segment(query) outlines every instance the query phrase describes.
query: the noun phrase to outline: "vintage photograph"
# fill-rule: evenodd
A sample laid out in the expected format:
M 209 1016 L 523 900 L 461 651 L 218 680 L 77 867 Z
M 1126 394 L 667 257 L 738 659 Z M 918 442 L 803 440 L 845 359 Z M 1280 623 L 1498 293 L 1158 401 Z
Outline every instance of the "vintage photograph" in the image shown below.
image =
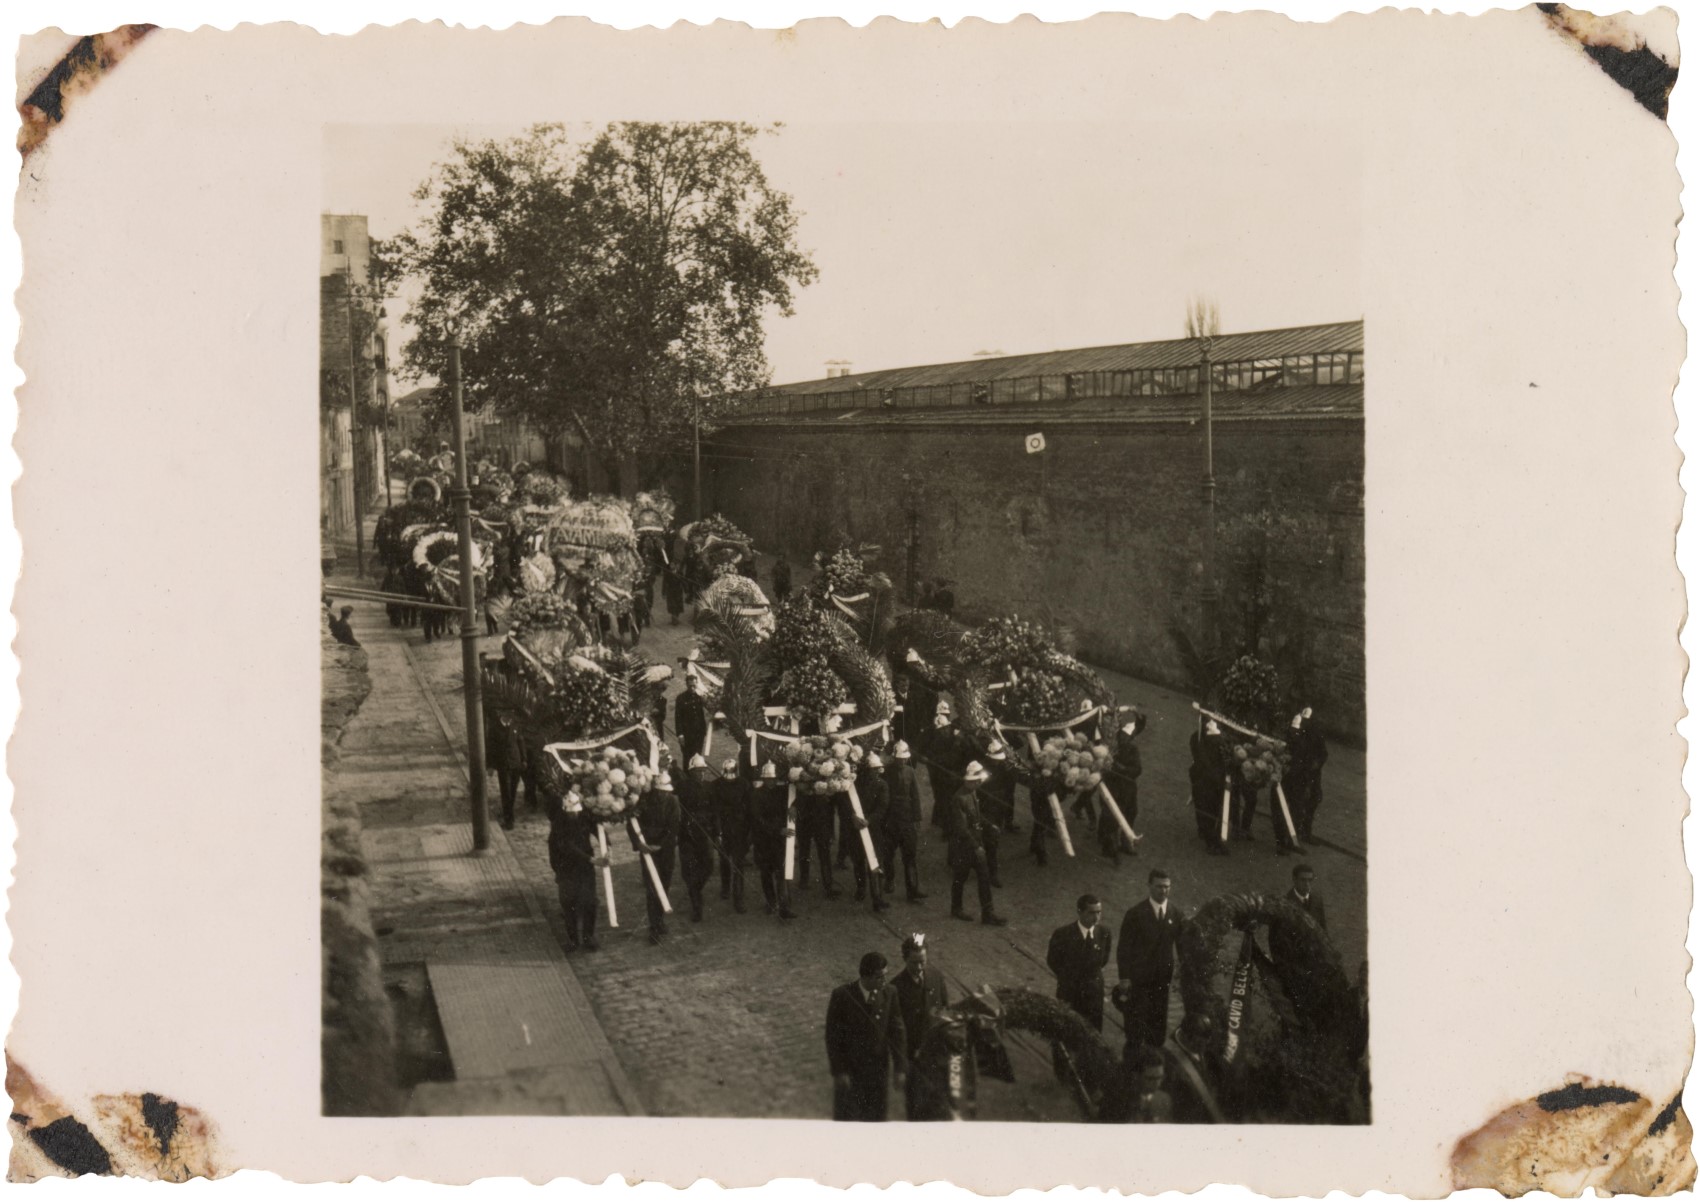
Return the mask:
M 327 125 L 318 270 L 323 773 L 322 1096 L 325 1115 L 641 1115 L 849 1120 L 1351 1125 L 1369 1123 L 1365 599 L 1365 363 L 1360 153 L 1349 131 L 1259 124 L 540 122 L 527 126 Z

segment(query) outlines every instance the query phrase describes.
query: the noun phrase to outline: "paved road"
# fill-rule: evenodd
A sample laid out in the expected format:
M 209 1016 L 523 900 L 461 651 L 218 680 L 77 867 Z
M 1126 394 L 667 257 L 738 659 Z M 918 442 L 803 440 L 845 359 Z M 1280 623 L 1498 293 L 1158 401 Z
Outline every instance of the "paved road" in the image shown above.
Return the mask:
M 998 906 L 1012 922 L 1003 931 L 950 920 L 943 842 L 934 837 L 922 850 L 924 903 L 897 902 L 883 920 L 845 897 L 829 902 L 817 890 L 799 895 L 800 920 L 784 925 L 756 907 L 738 916 L 712 886 L 705 922 L 694 926 L 683 913 L 674 916 L 671 940 L 656 948 L 645 939 L 640 867 L 625 850 L 615 859 L 616 894 L 622 927 L 605 938 L 602 951 L 568 957 L 621 1063 L 651 1114 L 806 1118 L 830 1114 L 830 1088 L 821 1033 L 829 989 L 853 976 L 860 954 L 877 947 L 895 962 L 901 934 L 917 929 L 928 933 L 935 963 L 956 982 L 1052 989 L 1042 956 L 1050 931 L 1072 918 L 1074 897 L 1091 890 L 1105 899 L 1107 917 L 1118 923 L 1122 911 L 1143 897 L 1147 869 L 1160 864 L 1174 876 L 1174 900 L 1187 911 L 1218 894 L 1248 889 L 1284 892 L 1293 860 L 1276 858 L 1266 819 L 1261 814 L 1255 843 L 1235 843 L 1226 860 L 1203 854 L 1188 805 L 1187 740 L 1193 722 L 1187 699 L 1139 681 L 1106 673 L 1121 702 L 1141 705 L 1148 714 L 1138 830 L 1145 836 L 1142 855 L 1115 865 L 1097 855 L 1085 831 L 1076 829 L 1076 859 L 1053 853 L 1049 867 L 1039 869 L 1025 853 L 1026 833 L 1007 837 Z M 1363 754 L 1335 745 L 1327 770 L 1327 804 L 1317 818 L 1316 833 L 1333 845 L 1309 852 L 1330 914 L 1330 928 L 1349 973 L 1366 954 Z M 1072 1120 L 1078 1113 L 1052 1081 L 1041 1055 L 1017 1052 L 1018 1085 L 982 1084 L 982 1117 L 1009 1120 Z M 544 842 L 548 823 L 539 815 L 526 814 L 506 839 L 540 899 L 553 895 Z M 412 648 L 414 661 L 448 713 L 458 712 L 459 646 L 451 640 Z M 670 664 L 694 644 L 688 625 L 667 626 L 664 616 L 640 647 L 653 659 Z M 682 913 L 686 908 L 683 884 L 676 876 L 672 900 Z M 371 607 L 363 621 L 383 623 L 382 610 Z M 734 749 L 720 734 L 716 756 Z M 544 908 L 560 934 L 558 912 Z

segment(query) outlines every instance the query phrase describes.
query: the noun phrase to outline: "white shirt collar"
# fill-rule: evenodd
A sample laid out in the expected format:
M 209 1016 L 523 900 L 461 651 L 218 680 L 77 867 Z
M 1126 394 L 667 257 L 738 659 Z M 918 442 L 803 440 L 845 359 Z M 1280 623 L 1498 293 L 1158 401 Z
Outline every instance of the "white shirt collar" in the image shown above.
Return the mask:
M 1096 928 L 1090 930 L 1080 923 L 1077 918 L 1076 925 L 1084 938 L 1091 938 L 1093 933 Z
M 1159 903 L 1154 899 L 1148 899 L 1155 915 L 1160 918 L 1163 917 L 1166 911 L 1166 902 Z

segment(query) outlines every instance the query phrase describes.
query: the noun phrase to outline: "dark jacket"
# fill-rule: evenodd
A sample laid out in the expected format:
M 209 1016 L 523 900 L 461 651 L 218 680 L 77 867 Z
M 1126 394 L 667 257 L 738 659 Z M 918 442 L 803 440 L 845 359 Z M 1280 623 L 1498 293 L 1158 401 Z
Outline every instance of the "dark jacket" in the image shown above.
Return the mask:
M 949 1005 L 948 987 L 942 973 L 930 966 L 923 969 L 922 980 L 916 981 L 906 969 L 898 974 L 890 983 L 895 991 L 906 1037 L 908 1059 L 913 1059 L 920 1047 L 934 1014 Z
M 946 828 L 949 840 L 948 859 L 953 868 L 972 862 L 984 846 L 984 818 L 981 811 L 977 792 L 974 786 L 965 784 L 951 796 L 946 817 Z
M 832 992 L 826 1019 L 826 1045 L 832 1073 L 866 1081 L 885 1081 L 889 1064 L 902 1072 L 906 1070 L 908 1044 L 896 991 L 890 984 L 882 985 L 875 995 L 872 1009 L 864 1001 L 859 981 L 850 981 Z
M 1112 767 L 1104 779 L 1111 794 L 1123 808 L 1137 798 L 1137 781 L 1142 773 L 1142 763 L 1140 751 L 1134 738 L 1123 736 L 1117 746 Z
M 782 596 L 788 593 L 791 587 L 791 566 L 787 560 L 779 559 L 772 567 L 772 582 L 776 593 Z
M 516 770 L 524 767 L 524 755 L 512 715 L 491 706 L 484 709 L 485 766 L 491 770 Z
M 1126 912 L 1120 932 L 1117 956 L 1119 976 L 1137 985 L 1167 985 L 1173 977 L 1175 941 L 1181 919 L 1173 900 L 1166 903 L 1163 921 L 1159 922 L 1148 898 L 1137 903 Z
M 712 792 L 715 780 L 712 770 L 701 768 L 687 771 L 678 794 L 681 811 L 680 840 L 700 855 L 707 855 L 713 843 L 721 838 L 719 830 L 718 815 Z
M 684 755 L 688 756 L 700 753 L 708 731 L 708 713 L 703 698 L 688 689 L 677 697 L 675 704 L 675 731 Z
M 891 801 L 887 816 L 887 829 L 894 830 L 916 829 L 920 826 L 922 819 L 919 779 L 911 761 L 895 760 L 887 770 L 887 780 Z
M 335 640 L 341 644 L 356 647 L 362 646 L 354 635 L 351 625 L 345 620 L 339 616 L 330 618 L 329 626 L 330 632 Z
M 1090 940 L 1083 938 L 1077 922 L 1071 922 L 1053 931 L 1048 946 L 1046 963 L 1057 979 L 1056 998 L 1078 1011 L 1094 1007 L 1101 1013 L 1104 994 L 1103 968 L 1109 963 L 1113 937 L 1102 921 L 1093 928 Z
M 1001 761 L 987 757 L 981 761 L 990 775 L 990 780 L 981 787 L 986 819 L 999 826 L 1008 825 L 1014 813 L 1017 781 L 1015 771 L 1007 759 Z
M 864 817 L 871 832 L 876 832 L 887 827 L 890 807 L 890 790 L 883 772 L 864 771 L 858 777 L 856 786 Z M 843 801 L 843 809 L 846 815 L 851 814 L 847 792 Z
M 1306 910 L 1319 926 L 1326 930 L 1327 924 L 1324 904 L 1320 896 L 1313 890 L 1307 899 L 1302 899 L 1297 893 L 1296 889 L 1290 889 L 1284 899 Z
M 748 794 L 749 810 L 752 831 L 764 839 L 782 840 L 788 821 L 788 795 L 786 785 L 776 782 L 752 784 Z
M 558 807 L 551 807 L 550 826 L 547 845 L 551 869 L 558 879 L 577 879 L 594 874 L 592 859 L 599 847 L 595 837 L 595 820 L 582 811 L 574 815 L 567 815 Z
M 750 829 L 749 806 L 749 783 L 741 779 L 728 780 L 718 776 L 709 788 L 718 831 L 722 840 L 729 844 L 747 839 Z
M 634 816 L 642 830 L 644 842 L 664 853 L 676 847 L 679 840 L 682 812 L 678 797 L 671 791 L 653 789 L 640 800 Z M 636 849 L 636 834 L 631 833 L 633 845 Z

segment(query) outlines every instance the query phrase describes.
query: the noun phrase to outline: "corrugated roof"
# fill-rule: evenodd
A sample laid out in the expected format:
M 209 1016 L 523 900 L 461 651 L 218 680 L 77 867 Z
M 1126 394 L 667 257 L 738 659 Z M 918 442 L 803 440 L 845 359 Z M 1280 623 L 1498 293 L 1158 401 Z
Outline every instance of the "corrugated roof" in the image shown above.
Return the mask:
M 1196 341 L 1183 338 L 1169 340 L 974 359 L 958 362 L 907 367 L 777 385 L 763 391 L 769 394 L 801 395 L 856 389 L 907 388 L 1090 371 L 1112 371 L 1190 367 L 1200 360 Z M 1325 353 L 1363 351 L 1363 320 L 1223 335 L 1213 342 L 1212 361 L 1223 363 Z

